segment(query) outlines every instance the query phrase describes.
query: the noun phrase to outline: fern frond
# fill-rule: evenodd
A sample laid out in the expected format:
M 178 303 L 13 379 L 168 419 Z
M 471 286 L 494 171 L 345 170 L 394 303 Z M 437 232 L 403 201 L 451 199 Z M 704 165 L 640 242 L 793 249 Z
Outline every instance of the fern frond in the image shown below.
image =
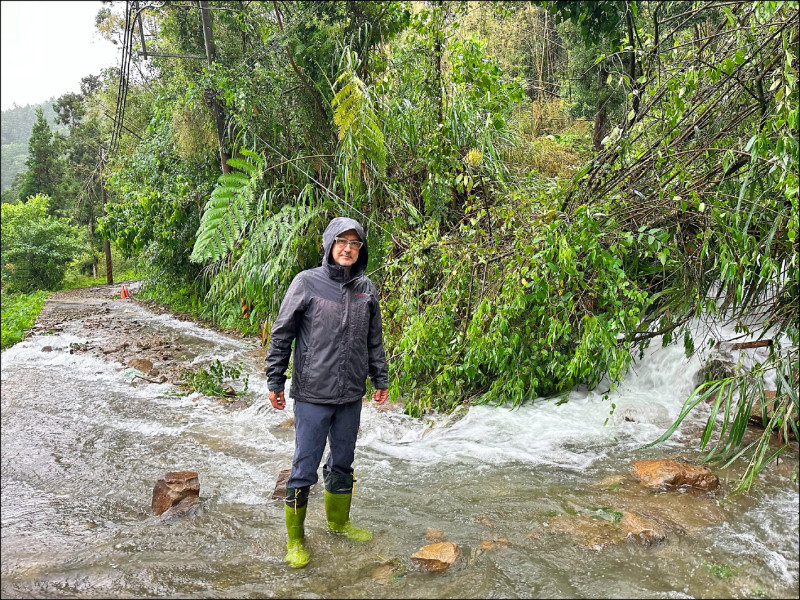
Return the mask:
M 218 182 L 226 186 L 235 187 L 241 187 L 247 185 L 250 181 L 250 177 L 246 175 L 239 173 L 229 173 L 219 176 Z
M 231 158 L 227 160 L 227 164 L 232 167 L 239 170 L 243 171 L 248 175 L 250 175 L 256 171 L 259 167 L 259 165 L 244 159 L 235 158 Z
M 236 195 L 238 188 L 230 187 L 217 187 L 212 191 L 211 198 L 230 198 Z
M 243 150 L 242 154 L 246 159 L 231 159 L 227 162 L 234 167 L 247 172 L 247 174 L 235 172 L 221 175 L 218 179 L 218 185 L 213 191 L 204 208 L 190 260 L 200 262 L 209 260 L 218 261 L 234 250 L 242 237 L 258 214 L 255 199 L 255 191 L 261 182 L 265 161 L 255 153 Z

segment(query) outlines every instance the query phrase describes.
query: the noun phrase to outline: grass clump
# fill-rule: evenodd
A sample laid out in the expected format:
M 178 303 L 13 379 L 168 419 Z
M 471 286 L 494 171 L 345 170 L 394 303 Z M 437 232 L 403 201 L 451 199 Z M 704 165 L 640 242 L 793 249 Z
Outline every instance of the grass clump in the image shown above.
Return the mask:
M 25 334 L 33 325 L 44 304 L 49 291 L 39 291 L 28 294 L 0 294 L 0 300 L 2 319 L 0 330 L 1 346 L 3 350 L 22 340 Z

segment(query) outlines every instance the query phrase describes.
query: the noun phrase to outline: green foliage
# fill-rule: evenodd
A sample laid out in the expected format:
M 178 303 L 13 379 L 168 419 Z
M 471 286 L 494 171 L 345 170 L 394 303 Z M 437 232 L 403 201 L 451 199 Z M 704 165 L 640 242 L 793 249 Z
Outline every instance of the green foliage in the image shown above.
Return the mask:
M 636 11 L 636 2 L 630 2 L 615 0 L 604 0 L 588 2 L 574 2 L 567 0 L 546 0 L 541 3 L 558 19 L 562 21 L 568 20 L 578 26 L 581 35 L 587 47 L 593 47 L 605 45 L 618 46 L 620 42 L 620 34 L 623 30 L 621 26 L 625 13 L 629 10 Z
M 341 163 L 339 169 L 341 175 L 346 198 L 361 190 L 360 180 L 364 178 L 368 187 L 374 187 L 375 180 L 383 177 L 386 167 L 386 147 L 383 134 L 379 126 L 370 91 L 354 70 L 359 61 L 356 53 L 348 50 L 345 54 L 346 64 L 341 75 L 337 78 L 334 88 L 335 94 L 332 101 L 334 111 L 333 120 L 338 129 L 340 143 L 338 151 Z M 373 177 L 367 177 L 365 170 L 369 158 L 369 171 Z
M 772 347 L 768 360 L 732 379 L 712 379 L 688 399 L 679 421 L 704 399 L 714 398 L 714 415 L 724 415 L 720 421 L 710 419 L 700 443 L 705 448 L 715 433 L 717 440 L 706 458 L 710 461 L 748 458 L 749 466 L 740 487 L 747 490 L 760 469 L 771 459 L 769 430 L 753 445 L 742 448 L 747 406 L 763 396 L 763 375 L 772 370 L 797 386 L 798 291 L 800 279 L 797 235 L 798 223 L 797 60 L 797 3 L 767 3 L 724 15 L 716 34 L 701 45 L 695 40 L 701 22 L 715 17 L 714 6 L 705 6 L 693 16 L 699 26 L 693 30 L 678 26 L 644 42 L 659 55 L 629 92 L 627 119 L 604 139 L 605 151 L 576 176 L 568 204 L 575 210 L 587 206 L 615 217 L 622 233 L 636 240 L 636 252 L 626 260 L 626 269 L 639 286 L 650 291 L 650 303 L 632 340 L 647 344 L 650 329 L 663 333 L 663 344 L 682 337 L 688 353 L 695 352 L 690 320 L 710 316 L 733 326 L 738 333 L 757 333 L 788 341 Z M 797 426 L 789 395 L 777 408 L 774 426 L 780 423 L 786 440 L 790 429 Z M 639 93 L 642 100 L 639 110 L 634 110 Z
M 426 83 L 430 67 L 422 49 L 429 49 L 426 39 L 427 25 L 417 24 L 420 33 L 408 38 L 407 45 L 398 49 L 395 59 L 406 67 L 383 81 L 376 91 L 387 98 L 381 104 L 386 107 L 382 115 L 386 130 L 394 132 L 389 149 L 392 159 L 387 167 L 395 172 L 395 181 L 386 182 L 392 196 L 404 199 L 397 203 L 411 222 L 417 223 L 419 214 L 436 224 L 453 225 L 461 218 L 464 203 L 470 195 L 486 197 L 489 190 L 480 185 L 483 175 L 488 180 L 503 180 L 508 169 L 501 157 L 514 143 L 513 134 L 508 124 L 514 105 L 525 96 L 520 82 L 506 80 L 496 60 L 486 55 L 486 45 L 479 40 L 455 41 L 447 48 L 449 58 L 460 67 L 452 72 L 451 97 L 442 110 L 442 123 L 438 124 L 437 90 Z
M 707 567 L 710 574 L 718 578 L 728 578 L 732 577 L 736 575 L 738 571 L 737 569 L 729 565 L 721 564 L 707 564 Z
M 506 122 L 514 105 L 524 99 L 523 87 L 520 82 L 506 80 L 498 61 L 487 55 L 487 42 L 474 36 L 464 41 L 455 41 L 450 47 L 453 72 L 452 81 L 456 87 L 462 89 L 465 95 L 465 99 L 473 109 L 486 115 L 494 129 L 501 131 L 506 128 Z
M 22 340 L 26 331 L 32 327 L 46 300 L 48 291 L 39 291 L 28 294 L 12 294 L 5 290 L 2 293 L 2 325 L 0 329 L 2 338 L 0 348 L 4 350 Z
M 47 215 L 51 200 L 46 196 L 37 196 L 28 197 L 27 202 L 11 205 L 2 203 L 2 258 L 0 258 L 2 282 L 9 290 L 28 293 L 37 290 L 55 290 L 60 286 L 68 266 L 83 249 L 79 233 L 67 220 Z
M 25 164 L 28 168 L 20 192 L 20 200 L 25 200 L 29 197 L 39 194 L 54 197 L 58 196 L 63 176 L 63 166 L 58 155 L 58 150 L 54 143 L 52 130 L 44 117 L 41 107 L 37 112 L 37 120 L 33 127 L 32 133 L 28 143 L 28 157 Z M 51 211 L 60 205 L 52 204 Z
M 618 236 L 613 222 L 582 212 L 570 223 L 538 205 L 516 203 L 497 208 L 493 216 L 477 208 L 461 227 L 460 238 L 443 240 L 412 249 L 396 269 L 410 279 L 401 293 L 386 304 L 397 332 L 389 352 L 403 356 L 392 373 L 407 400 L 407 409 L 418 414 L 432 408 L 450 410 L 466 398 L 474 397 L 478 401 L 517 406 L 536 397 L 553 395 L 579 384 L 595 386 L 606 373 L 613 382 L 621 379 L 631 359 L 628 344 L 619 341 L 635 329 L 648 298 L 625 274 L 622 257 L 631 249 L 631 242 Z M 409 274 L 413 265 L 416 275 Z
M 570 47 L 555 26 L 554 20 L 543 7 L 528 3 L 512 2 L 492 3 L 487 2 L 472 6 L 461 21 L 460 32 L 466 37 L 475 34 L 487 44 L 487 53 L 498 61 L 507 77 L 520 78 L 524 83 L 527 95 L 532 100 L 556 99 L 552 93 L 558 93 L 565 66 L 572 58 L 567 56 Z
M 107 185 L 112 198 L 106 206 L 107 215 L 98 220 L 98 232 L 112 241 L 126 257 L 138 257 L 140 270 L 148 284 L 172 286 L 176 289 L 186 286 L 197 288 L 196 293 L 204 293 L 199 282 L 200 269 L 190 259 L 199 222 L 200 199 L 209 194 L 218 164 L 214 156 L 208 156 L 206 162 L 188 164 L 181 161 L 174 145 L 172 107 L 165 96 L 154 104 L 154 113 L 145 138 L 130 155 L 119 156 L 117 164 L 110 167 Z
M 252 307 L 247 319 L 248 324 L 252 325 L 265 321 L 270 321 L 276 316 L 282 299 L 294 276 L 303 269 L 319 265 L 321 261 L 321 236 L 328 219 L 328 214 L 323 203 L 319 202 L 312 187 L 307 185 L 295 201 L 276 207 L 280 195 L 274 191 L 265 192 L 258 210 L 259 218 L 253 222 L 249 238 L 237 252 L 235 260 L 228 264 L 220 265 L 206 298 L 208 311 L 214 320 L 233 322 L 241 321 L 241 302 L 248 302 Z
M 214 360 L 207 368 L 200 366 L 194 370 L 186 369 L 181 374 L 181 386 L 189 393 L 196 391 L 206 396 L 215 397 L 234 396 L 242 396 L 248 391 L 249 376 L 245 376 L 242 381 L 244 386 L 242 390 L 231 393 L 231 383 L 235 383 L 242 374 L 241 365 L 237 363 L 224 364 L 219 360 Z
M 712 446 L 703 461 L 720 463 L 726 467 L 750 453 L 750 464 L 741 479 L 737 491 L 749 490 L 758 474 L 777 455 L 790 448 L 789 439 L 793 436 L 795 440 L 800 439 L 800 404 L 797 387 L 798 375 L 798 353 L 796 344 L 792 349 L 763 365 L 759 364 L 753 368 L 730 377 L 714 379 L 699 386 L 686 401 L 678 418 L 661 437 L 649 445 L 654 445 L 668 439 L 691 411 L 702 403 L 712 403 L 706 426 L 700 440 L 701 451 Z M 742 449 L 744 437 L 755 407 L 760 407 L 765 433 Z M 775 371 L 778 388 L 774 399 L 767 399 L 764 388 L 764 375 L 770 371 Z M 771 437 L 775 430 L 780 432 L 779 439 L 783 441 L 775 448 Z M 716 436 L 716 441 L 712 444 L 712 436 Z
M 221 259 L 235 248 L 253 215 L 256 206 L 255 189 L 260 183 L 265 161 L 255 153 L 243 149 L 242 153 L 245 158 L 228 160 L 229 164 L 248 174 L 236 173 L 224 174 L 219 177 L 218 184 L 205 206 L 192 253 L 190 259 L 196 262 Z

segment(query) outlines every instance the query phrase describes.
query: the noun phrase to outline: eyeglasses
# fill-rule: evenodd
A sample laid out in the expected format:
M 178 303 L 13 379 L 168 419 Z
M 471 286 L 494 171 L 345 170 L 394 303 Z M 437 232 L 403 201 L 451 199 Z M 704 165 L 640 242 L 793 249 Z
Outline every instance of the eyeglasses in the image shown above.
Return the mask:
M 341 248 L 349 244 L 349 247 L 354 250 L 359 250 L 363 246 L 363 242 L 358 240 L 349 240 L 345 238 L 335 237 L 335 243 L 336 247 Z

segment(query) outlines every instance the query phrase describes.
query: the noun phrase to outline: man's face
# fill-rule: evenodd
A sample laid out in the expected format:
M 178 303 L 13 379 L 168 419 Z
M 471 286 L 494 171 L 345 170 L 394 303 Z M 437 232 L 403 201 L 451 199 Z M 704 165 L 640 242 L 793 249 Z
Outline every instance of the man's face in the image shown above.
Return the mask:
M 349 243 L 342 243 L 342 240 L 362 242 L 355 230 L 351 229 L 339 234 L 334 241 L 333 245 L 332 254 L 334 262 L 344 267 L 350 267 L 357 261 L 360 249 Z

